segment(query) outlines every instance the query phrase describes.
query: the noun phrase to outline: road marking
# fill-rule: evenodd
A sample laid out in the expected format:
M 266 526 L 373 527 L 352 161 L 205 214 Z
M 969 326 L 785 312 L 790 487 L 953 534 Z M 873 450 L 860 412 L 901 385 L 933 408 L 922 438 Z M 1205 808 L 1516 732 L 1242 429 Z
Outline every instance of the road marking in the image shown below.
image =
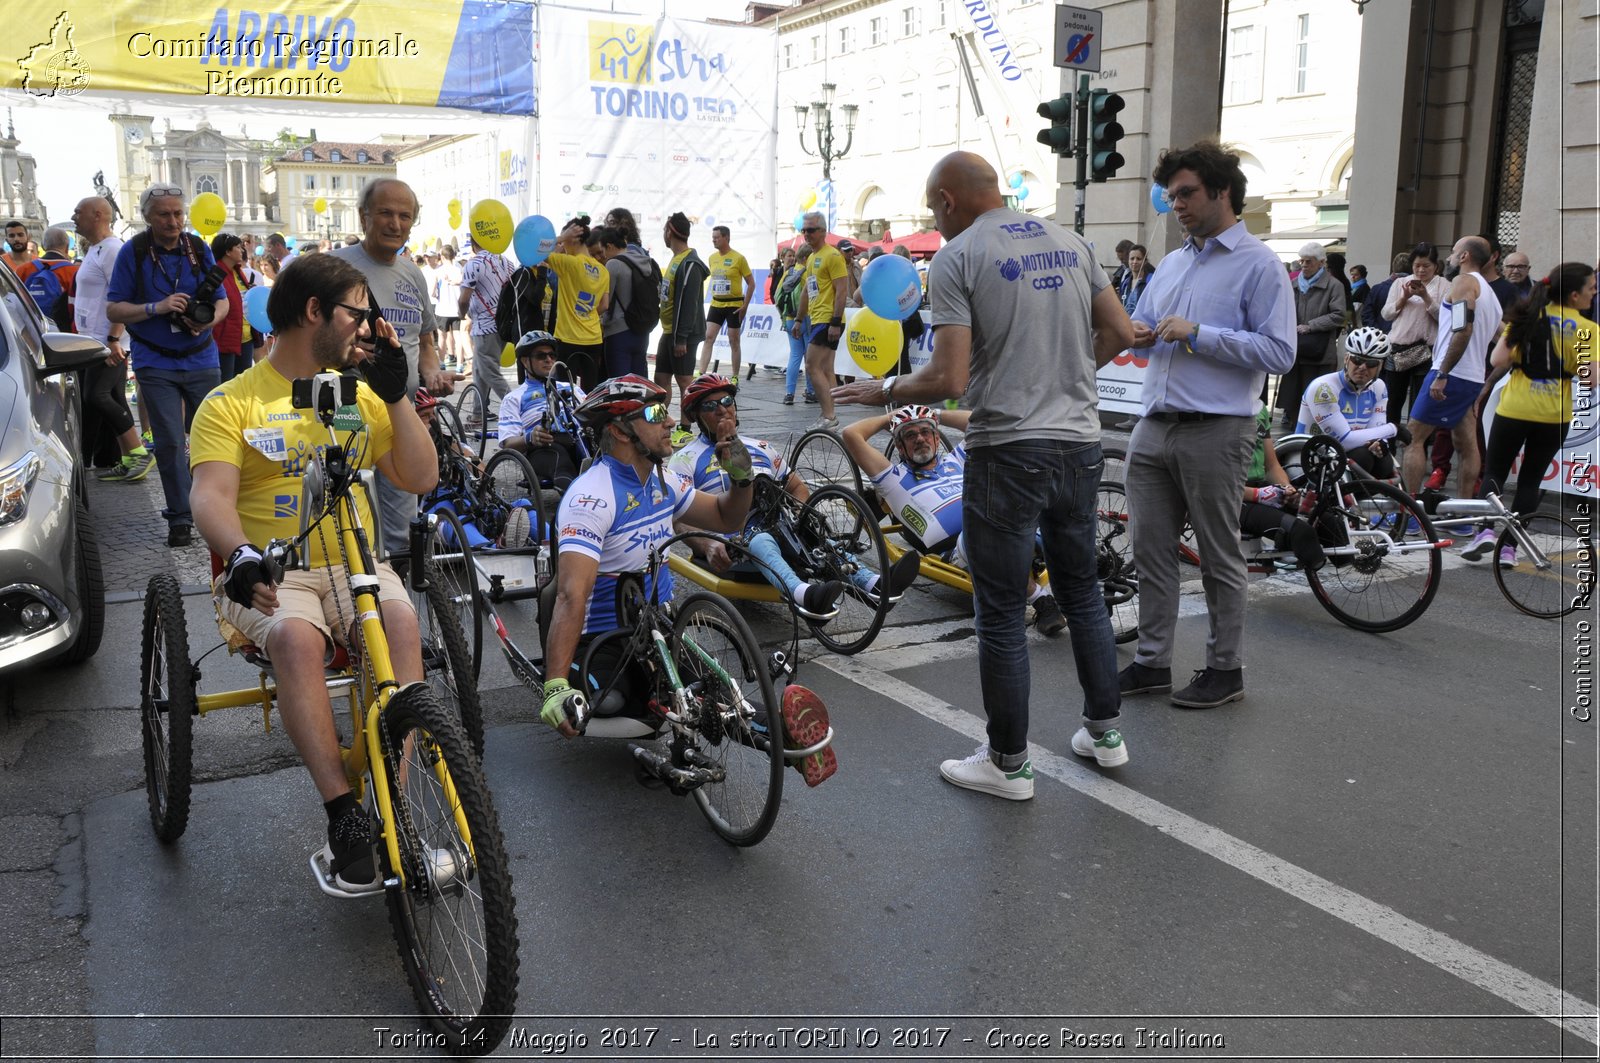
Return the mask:
M 1166 805 L 1038 745 L 1029 744 L 1035 773 L 1053 778 L 1086 795 L 1338 919 L 1594 1044 L 1600 1043 L 1595 1006 L 1479 950 Z M 979 743 L 986 740 L 984 721 L 855 658 L 827 657 L 813 662 Z

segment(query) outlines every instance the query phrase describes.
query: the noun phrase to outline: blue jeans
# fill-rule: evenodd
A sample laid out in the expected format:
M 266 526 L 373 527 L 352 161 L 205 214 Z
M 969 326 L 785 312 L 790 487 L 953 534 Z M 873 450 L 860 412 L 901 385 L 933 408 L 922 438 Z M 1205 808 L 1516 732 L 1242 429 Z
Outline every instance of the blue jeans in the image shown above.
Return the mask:
M 784 559 L 777 541 L 770 533 L 760 532 L 751 536 L 747 544 L 750 553 L 762 563 L 759 569 L 768 582 L 787 595 L 800 578 Z M 849 578 L 850 582 L 864 592 L 871 592 L 879 574 L 859 564 Z
M 789 342 L 790 352 L 785 374 L 785 394 L 792 396 L 796 391 L 797 376 L 801 371 L 804 364 L 806 344 L 803 338 L 797 337 L 792 334 L 793 319 L 784 319 L 783 328 Z M 808 378 L 806 384 L 806 395 L 813 395 L 813 390 Z
M 1031 672 L 1025 632 L 1025 605 L 1036 534 L 1042 542 L 1052 590 L 1068 623 L 1079 683 L 1084 693 L 1084 723 L 1096 735 L 1118 724 L 1120 701 L 1114 638 L 1097 574 L 1096 500 L 1103 464 L 1100 443 L 1041 441 L 978 447 L 970 451 L 965 469 L 963 503 L 964 534 L 973 585 L 981 683 L 991 751 L 1000 756 L 1021 756 L 1027 748 Z
M 169 370 L 146 368 L 135 371 L 145 406 L 145 412 L 154 440 L 153 448 L 165 498 L 162 516 L 170 526 L 193 525 L 189 496 L 191 485 L 190 469 L 185 456 L 185 441 L 196 410 L 201 401 L 220 384 L 219 370 L 215 368 L 200 370 Z

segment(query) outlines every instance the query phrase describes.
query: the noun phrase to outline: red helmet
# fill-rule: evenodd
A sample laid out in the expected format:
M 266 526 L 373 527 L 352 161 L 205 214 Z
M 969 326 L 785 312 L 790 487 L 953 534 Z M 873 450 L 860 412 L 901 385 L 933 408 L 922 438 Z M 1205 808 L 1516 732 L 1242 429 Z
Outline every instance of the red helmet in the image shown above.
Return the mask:
M 934 411 L 926 405 L 912 404 L 900 408 L 892 414 L 890 422 L 891 436 L 897 439 L 902 429 L 921 423 L 925 423 L 936 426 L 938 422 Z
M 697 410 L 700 403 L 703 399 L 724 391 L 732 395 L 737 395 L 738 385 L 736 381 L 720 374 L 708 373 L 698 377 L 683 390 L 682 405 L 686 414 L 693 416 Z
M 419 388 L 416 392 L 414 398 L 414 408 L 418 414 L 429 412 L 435 409 L 437 405 L 437 399 L 425 388 Z
M 666 402 L 670 397 L 670 393 L 650 380 L 635 374 L 629 374 L 604 381 L 596 387 L 576 409 L 575 416 L 585 424 L 597 428 L 614 419 L 624 418 L 637 413 L 653 403 Z

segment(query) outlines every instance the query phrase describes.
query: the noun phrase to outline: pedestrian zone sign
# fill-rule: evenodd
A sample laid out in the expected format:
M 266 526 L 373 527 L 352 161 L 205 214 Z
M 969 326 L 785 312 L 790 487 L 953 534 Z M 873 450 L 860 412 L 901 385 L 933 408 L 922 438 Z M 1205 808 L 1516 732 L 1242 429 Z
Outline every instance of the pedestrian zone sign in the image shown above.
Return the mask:
M 1099 72 L 1101 68 L 1102 30 L 1102 12 L 1058 4 L 1056 10 L 1053 66 L 1086 72 Z

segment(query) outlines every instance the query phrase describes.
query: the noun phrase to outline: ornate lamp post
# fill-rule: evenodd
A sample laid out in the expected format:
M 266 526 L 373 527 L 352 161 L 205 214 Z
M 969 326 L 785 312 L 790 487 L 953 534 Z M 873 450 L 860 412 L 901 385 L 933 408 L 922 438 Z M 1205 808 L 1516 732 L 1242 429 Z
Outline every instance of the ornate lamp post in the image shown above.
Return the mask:
M 842 104 L 845 123 L 846 140 L 842 148 L 835 150 L 832 106 L 836 87 L 833 83 L 825 83 L 821 86 L 823 98 L 810 104 L 794 106 L 802 151 L 806 154 L 821 158 L 824 180 L 831 180 L 832 163 L 848 154 L 853 142 L 853 132 L 859 109 L 855 104 Z M 815 152 L 806 146 L 805 134 L 808 114 L 813 119 Z

